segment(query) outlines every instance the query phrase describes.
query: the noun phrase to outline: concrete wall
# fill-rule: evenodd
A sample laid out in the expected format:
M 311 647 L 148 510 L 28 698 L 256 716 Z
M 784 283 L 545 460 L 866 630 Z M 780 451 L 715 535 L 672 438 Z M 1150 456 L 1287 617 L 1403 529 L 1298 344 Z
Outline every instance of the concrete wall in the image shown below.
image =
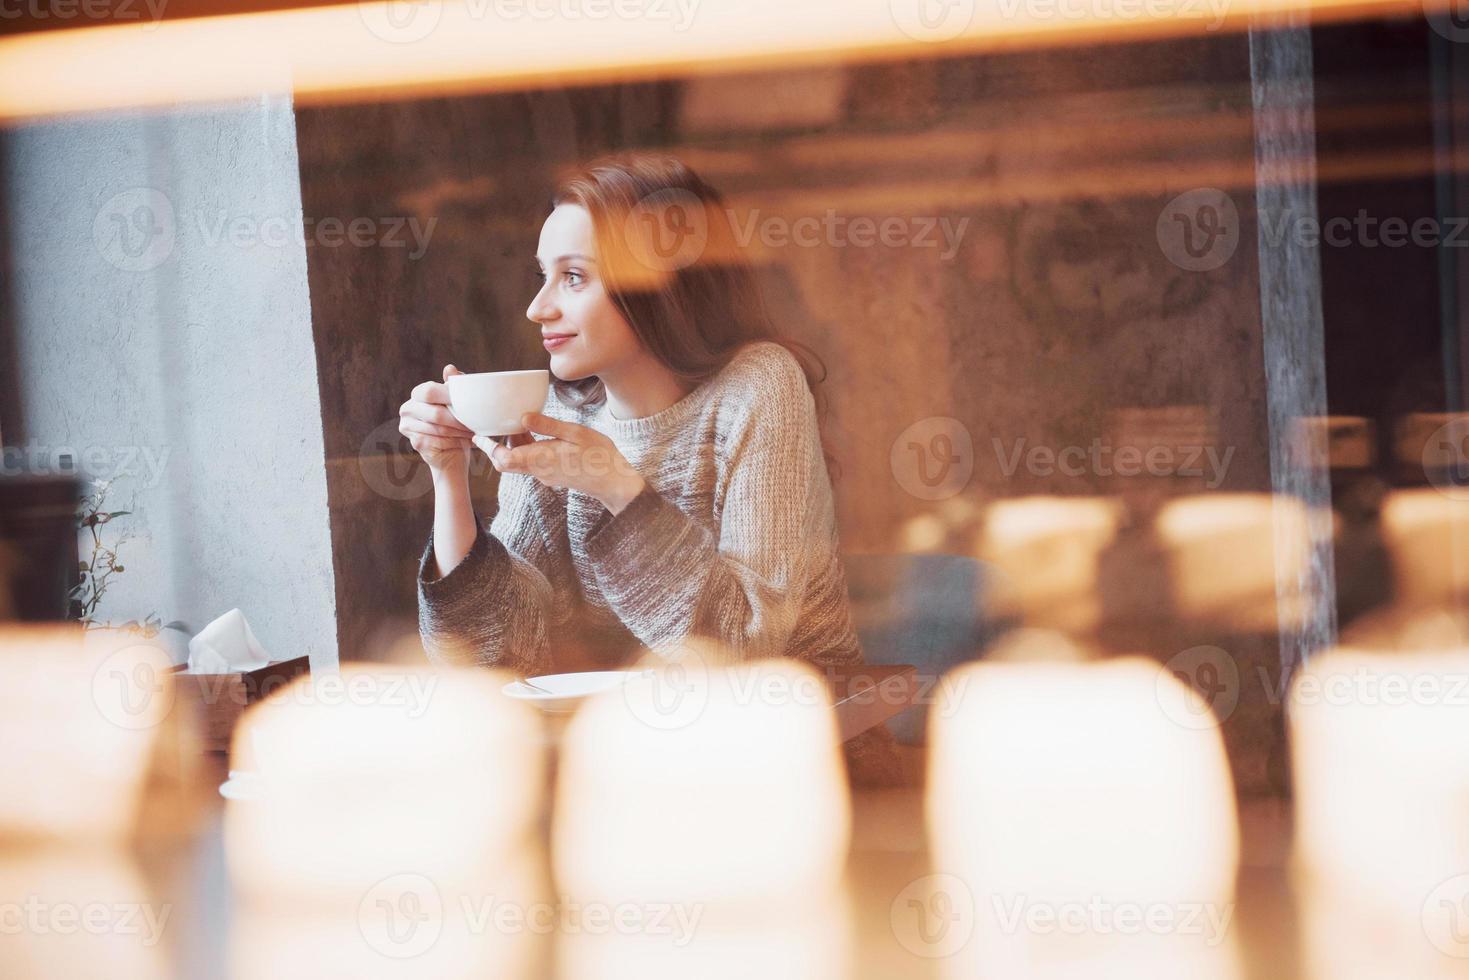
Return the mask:
M 6 441 L 32 467 L 55 468 L 67 454 L 90 476 L 116 479 L 109 508 L 133 511 L 109 527 L 109 541 L 125 535 L 119 558 L 127 566 L 103 600 L 100 615 L 117 622 L 154 613 L 198 628 L 232 607 L 242 608 L 264 646 L 278 659 L 309 654 L 316 669 L 336 662 L 336 626 L 315 351 L 312 343 L 293 109 L 289 101 L 272 98 L 218 108 L 30 125 L 5 134 L 4 180 L 14 281 L 10 285 L 20 426 Z

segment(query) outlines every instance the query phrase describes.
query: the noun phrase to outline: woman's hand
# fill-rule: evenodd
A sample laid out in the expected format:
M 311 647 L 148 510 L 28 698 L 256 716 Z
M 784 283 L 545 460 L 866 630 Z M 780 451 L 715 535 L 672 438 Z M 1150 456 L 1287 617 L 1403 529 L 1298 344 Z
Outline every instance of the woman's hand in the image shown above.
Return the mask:
M 436 474 L 447 472 L 468 472 L 473 432 L 458 421 L 449 410 L 450 401 L 446 383 L 428 381 L 415 387 L 410 396 L 400 407 L 400 433 L 407 437 L 412 447 Z M 461 374 L 453 365 L 446 365 L 443 371 L 444 382 L 451 376 Z
M 645 480 L 622 455 L 610 438 L 589 427 L 551 418 L 541 413 L 526 413 L 521 422 L 532 432 L 553 437 L 507 448 L 496 444 L 488 437 L 476 436 L 473 443 L 487 453 L 496 469 L 503 473 L 523 473 L 534 477 L 546 486 L 573 489 L 598 499 L 614 514 L 619 513 L 644 488 Z

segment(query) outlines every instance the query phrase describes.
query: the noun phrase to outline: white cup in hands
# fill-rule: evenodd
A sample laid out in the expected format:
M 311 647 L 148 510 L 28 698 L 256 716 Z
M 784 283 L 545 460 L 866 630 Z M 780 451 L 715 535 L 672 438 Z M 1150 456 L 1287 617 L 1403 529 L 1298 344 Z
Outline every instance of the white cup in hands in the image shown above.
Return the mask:
M 446 383 L 427 381 L 414 387 L 409 399 L 400 406 L 400 433 L 407 438 L 415 452 L 435 471 L 451 470 L 457 467 L 467 468 L 471 457 L 474 432 L 459 421 L 450 410 L 450 398 Z M 461 374 L 453 365 L 447 365 L 442 373 L 445 380 Z
M 503 436 L 521 434 L 527 431 L 520 418 L 525 414 L 539 412 L 544 408 L 550 384 L 549 370 L 539 369 L 469 374 L 456 373 L 445 377 L 452 413 L 465 427 L 482 436 Z

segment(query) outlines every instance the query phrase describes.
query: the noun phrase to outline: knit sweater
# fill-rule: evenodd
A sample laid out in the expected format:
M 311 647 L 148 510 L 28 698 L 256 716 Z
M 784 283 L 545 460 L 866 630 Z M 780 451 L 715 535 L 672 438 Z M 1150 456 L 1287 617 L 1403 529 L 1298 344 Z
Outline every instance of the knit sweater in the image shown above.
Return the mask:
M 707 637 L 739 659 L 793 655 L 820 668 L 862 663 L 839 557 L 831 486 L 824 463 L 813 397 L 797 359 L 781 345 L 762 340 L 746 345 L 721 372 L 663 411 L 638 419 L 615 419 L 605 400 L 593 408 L 571 409 L 549 393 L 543 414 L 590 427 L 608 436 L 645 482 L 644 489 L 616 516 L 595 498 L 574 490 L 550 488 L 528 474 L 501 474 L 498 510 L 487 530 L 477 519 L 477 536 L 466 558 L 438 579 L 431 535 L 418 574 L 419 624 L 425 650 L 433 661 L 501 667 L 525 675 L 623 665 L 647 650 L 676 660 L 687 637 Z M 898 782 L 900 770 L 889 731 L 883 725 L 844 743 L 853 783 L 877 784 Z

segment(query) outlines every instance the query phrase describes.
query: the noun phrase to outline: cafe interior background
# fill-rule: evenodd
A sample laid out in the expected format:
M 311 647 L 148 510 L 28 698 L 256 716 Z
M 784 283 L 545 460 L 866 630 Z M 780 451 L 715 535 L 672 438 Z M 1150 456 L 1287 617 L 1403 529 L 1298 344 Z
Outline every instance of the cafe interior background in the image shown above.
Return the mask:
M 7 976 L 555 975 L 1026 976 L 1464 976 L 1469 970 L 1469 659 L 1462 607 L 1469 538 L 1464 382 L 1469 278 L 1469 29 L 1460 11 L 1428 3 L 734 3 L 512 6 L 442 2 L 230 6 L 181 0 L 171 6 L 31 4 L 0 37 L 0 442 L 0 572 L 0 967 Z M 777 326 L 824 358 L 837 517 L 854 616 L 870 664 L 914 667 L 884 718 L 900 740 L 907 786 L 850 791 L 837 764 L 833 705 L 792 699 L 740 704 L 710 671 L 697 724 L 649 726 L 614 693 L 557 720 L 503 697 L 489 671 L 431 670 L 418 643 L 414 575 L 433 520 L 429 476 L 398 432 L 397 405 L 448 362 L 476 372 L 541 367 L 532 256 L 555 180 L 578 162 L 628 148 L 675 153 L 725 194 Z M 201 635 L 269 659 L 264 673 L 186 671 Z M 482 459 L 473 472 L 478 514 L 493 514 L 497 475 Z M 436 695 L 404 710 L 411 677 Z

